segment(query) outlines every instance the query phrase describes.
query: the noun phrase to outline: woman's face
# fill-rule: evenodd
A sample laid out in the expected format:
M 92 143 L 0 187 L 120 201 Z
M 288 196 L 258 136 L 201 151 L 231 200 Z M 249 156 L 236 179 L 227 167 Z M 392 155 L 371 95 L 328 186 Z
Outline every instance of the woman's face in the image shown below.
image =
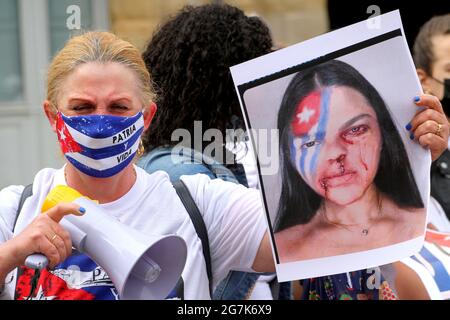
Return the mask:
M 132 116 L 142 110 L 143 106 L 139 89 L 137 77 L 130 69 L 118 63 L 101 63 L 92 62 L 79 65 L 72 73 L 71 72 L 63 82 L 60 88 L 60 93 L 58 97 L 58 110 L 67 116 L 73 116 L 95 114 L 125 116 Z
M 142 101 L 142 94 L 137 77 L 133 71 L 121 64 L 114 62 L 105 63 L 89 62 L 80 65 L 63 80 L 59 88 L 57 100 L 57 109 L 66 116 L 99 115 L 111 115 L 128 117 L 136 115 L 139 111 L 143 111 L 144 125 L 144 130 L 147 130 L 156 111 L 156 105 L 152 102 L 145 106 Z M 51 125 L 54 132 L 56 132 L 56 114 L 51 106 L 49 101 L 45 101 L 44 106 L 44 110 Z
M 380 131 L 376 115 L 362 94 L 350 87 L 336 86 L 313 92 L 304 98 L 298 105 L 291 123 L 291 154 L 293 163 L 306 183 L 320 195 L 336 204 L 345 205 L 352 203 L 360 198 L 372 183 L 377 172 L 382 143 Z

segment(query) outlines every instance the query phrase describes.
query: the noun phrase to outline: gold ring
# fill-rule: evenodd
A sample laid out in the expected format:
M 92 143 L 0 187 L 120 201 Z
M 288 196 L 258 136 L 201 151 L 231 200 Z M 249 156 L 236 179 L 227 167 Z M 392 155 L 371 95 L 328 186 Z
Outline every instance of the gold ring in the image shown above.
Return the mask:
M 57 234 L 55 233 L 50 240 L 50 242 L 54 243 L 52 242 L 55 240 L 57 236 Z
M 436 135 L 440 136 L 440 134 L 442 130 L 443 125 L 439 123 L 438 122 L 438 126 L 435 133 Z

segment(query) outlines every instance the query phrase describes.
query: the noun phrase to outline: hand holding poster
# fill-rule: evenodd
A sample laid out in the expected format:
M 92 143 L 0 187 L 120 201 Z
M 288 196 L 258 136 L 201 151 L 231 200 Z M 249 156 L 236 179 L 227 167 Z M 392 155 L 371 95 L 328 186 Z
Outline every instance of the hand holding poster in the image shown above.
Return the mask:
M 379 17 L 381 27 L 375 30 L 365 21 L 318 37 L 233 67 L 231 71 L 251 135 L 258 164 L 260 183 L 270 230 L 278 277 L 282 281 L 346 272 L 386 264 L 410 256 L 419 250 L 423 242 L 429 189 L 429 152 L 419 146 L 405 128 L 418 109 L 412 99 L 422 91 L 405 41 L 398 10 Z M 277 133 L 265 145 L 261 143 L 260 131 Z M 271 157 L 271 165 L 261 161 L 267 157 L 266 150 L 278 150 Z

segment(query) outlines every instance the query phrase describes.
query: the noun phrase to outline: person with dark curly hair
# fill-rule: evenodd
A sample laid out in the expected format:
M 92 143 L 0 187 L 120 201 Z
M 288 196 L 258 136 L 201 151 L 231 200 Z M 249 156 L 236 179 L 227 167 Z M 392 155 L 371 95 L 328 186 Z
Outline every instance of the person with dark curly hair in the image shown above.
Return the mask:
M 155 129 L 147 134 L 144 146 L 148 150 L 165 145 L 174 146 L 178 141 L 171 141 L 172 134 L 176 129 L 185 128 L 194 136 L 194 121 L 202 121 L 203 130 L 214 128 L 220 130 L 225 136 L 225 130 L 230 127 L 234 115 L 243 120 L 229 69 L 232 66 L 270 52 L 273 45 L 269 29 L 259 17 L 248 17 L 240 9 L 227 5 L 207 5 L 198 7 L 186 6 L 177 15 L 167 22 L 154 34 L 143 55 L 147 67 L 151 72 L 157 91 L 157 104 L 160 111 L 153 120 Z M 243 128 L 242 121 L 234 125 Z
M 152 75 L 157 91 L 157 104 L 160 111 L 153 121 L 155 129 L 147 133 L 144 140 L 144 147 L 149 153 L 140 163 L 146 170 L 163 169 L 175 180 L 189 168 L 190 173 L 210 173 L 209 165 L 215 160 L 230 169 L 241 184 L 248 185 L 243 166 L 236 163 L 235 156 L 224 147 L 226 140 L 234 140 L 235 136 L 227 136 L 227 129 L 237 132 L 245 127 L 229 69 L 232 66 L 271 52 L 273 44 L 269 29 L 259 17 L 248 17 L 239 9 L 233 6 L 212 4 L 196 7 L 186 6 L 178 14 L 168 21 L 154 34 L 142 56 Z M 177 145 L 194 149 L 195 151 L 184 148 L 184 152 L 189 154 L 188 160 L 176 157 L 171 151 Z M 219 132 L 222 139 L 205 138 L 209 128 Z M 176 133 L 181 131 L 194 139 L 178 141 Z M 194 151 L 202 153 L 209 147 L 211 159 L 205 160 Z M 170 161 L 162 156 L 172 153 Z M 224 175 L 220 175 L 226 180 L 234 180 Z M 200 158 L 199 162 L 190 158 Z
M 243 166 L 236 161 L 236 156 L 225 147 L 225 139 L 217 139 L 213 141 L 202 139 L 203 132 L 212 129 L 222 137 L 226 137 L 230 129 L 234 132 L 244 128 L 243 118 L 229 69 L 232 66 L 270 52 L 273 45 L 269 29 L 260 18 L 247 16 L 238 8 L 228 5 L 211 4 L 197 7 L 187 6 L 164 24 L 156 31 L 143 54 L 143 58 L 154 82 L 157 92 L 157 103 L 159 111 L 153 120 L 153 129 L 145 134 L 144 144 L 147 154 L 142 157 L 138 164 L 150 173 L 160 170 L 166 171 L 172 181 L 178 181 L 181 176 L 202 173 L 214 178 L 235 182 L 248 186 L 247 176 Z M 219 285 L 214 294 L 214 299 L 244 299 L 248 296 L 259 275 L 234 271 Z M 181 130 L 193 139 L 181 142 L 183 146 L 182 155 L 174 151 L 179 142 L 175 134 Z M 243 141 L 237 142 L 233 138 L 235 145 L 246 146 Z M 198 127 L 202 133 L 198 137 Z M 212 154 L 207 151 L 213 149 Z

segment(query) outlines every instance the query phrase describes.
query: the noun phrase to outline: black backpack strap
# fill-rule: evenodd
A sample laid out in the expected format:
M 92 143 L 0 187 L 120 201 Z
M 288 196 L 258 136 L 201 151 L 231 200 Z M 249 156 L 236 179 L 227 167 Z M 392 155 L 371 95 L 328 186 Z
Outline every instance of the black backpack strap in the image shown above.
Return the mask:
M 22 208 L 24 203 L 28 197 L 32 196 L 32 190 L 33 184 L 30 184 L 26 186 L 24 188 L 20 198 L 18 207 L 15 218 L 13 226 L 13 232 L 14 232 L 17 221 Z
M 212 275 L 211 260 L 209 244 L 209 240 L 207 230 L 203 218 L 186 185 L 180 180 L 172 183 L 178 195 L 186 209 L 190 217 L 196 231 L 202 243 L 203 253 L 206 265 L 206 269 L 209 282 L 209 287 L 211 296 L 212 298 Z

